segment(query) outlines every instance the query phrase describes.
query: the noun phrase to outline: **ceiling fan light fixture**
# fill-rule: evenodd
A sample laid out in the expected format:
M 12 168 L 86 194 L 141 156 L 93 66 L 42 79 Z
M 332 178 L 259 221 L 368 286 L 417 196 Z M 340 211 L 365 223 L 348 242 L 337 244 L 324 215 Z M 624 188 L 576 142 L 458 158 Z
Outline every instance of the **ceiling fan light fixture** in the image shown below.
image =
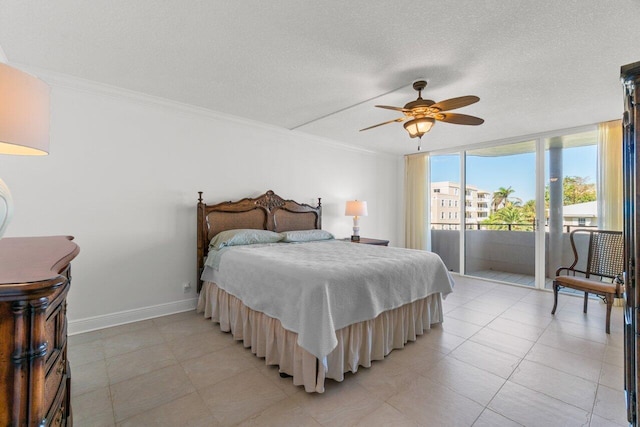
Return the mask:
M 416 137 L 421 138 L 425 133 L 429 132 L 433 125 L 435 121 L 435 119 L 428 117 L 421 117 L 423 118 L 418 118 L 408 121 L 403 125 L 409 134 L 412 139 Z
M 359 131 L 364 131 L 392 123 L 405 122 L 403 125 L 411 138 L 419 138 L 420 142 L 418 146 L 418 151 L 421 151 L 421 137 L 426 133 L 430 131 L 436 120 L 452 124 L 463 125 L 479 125 L 485 122 L 483 119 L 476 117 L 463 114 L 451 113 L 448 111 L 468 106 L 481 100 L 476 96 L 465 96 L 447 99 L 436 103 L 431 100 L 421 98 L 422 91 L 427 85 L 426 80 L 419 80 L 413 83 L 413 87 L 418 93 L 418 98 L 406 104 L 402 107 L 383 105 L 375 105 L 375 107 L 401 112 L 405 115 L 404 116 L 391 120 L 361 129 Z

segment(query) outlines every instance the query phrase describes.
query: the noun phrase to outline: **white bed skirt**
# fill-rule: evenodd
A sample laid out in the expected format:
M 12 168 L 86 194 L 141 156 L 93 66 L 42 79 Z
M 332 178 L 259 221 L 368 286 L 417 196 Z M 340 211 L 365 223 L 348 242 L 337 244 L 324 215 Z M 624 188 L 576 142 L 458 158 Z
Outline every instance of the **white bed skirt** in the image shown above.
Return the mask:
M 443 318 L 441 294 L 437 293 L 428 297 L 382 313 L 372 320 L 356 323 L 336 331 L 338 346 L 321 361 L 317 362 L 317 358 L 297 344 L 297 334 L 283 328 L 279 320 L 248 308 L 237 298 L 218 288 L 216 284 L 211 282 L 204 282 L 199 298 L 197 312 L 204 312 L 204 316 L 219 324 L 222 331 L 231 332 L 234 339 L 239 340 L 257 356 L 265 359 L 266 365 L 278 365 L 280 372 L 292 376 L 294 385 L 303 385 L 307 392 L 324 392 L 324 379 L 329 378 L 339 381 L 344 380 L 344 373 L 350 371 L 355 373 L 359 366 L 370 367 L 372 360 L 381 360 L 394 349 L 401 348 L 409 341 L 414 341 L 434 324 L 441 323 Z

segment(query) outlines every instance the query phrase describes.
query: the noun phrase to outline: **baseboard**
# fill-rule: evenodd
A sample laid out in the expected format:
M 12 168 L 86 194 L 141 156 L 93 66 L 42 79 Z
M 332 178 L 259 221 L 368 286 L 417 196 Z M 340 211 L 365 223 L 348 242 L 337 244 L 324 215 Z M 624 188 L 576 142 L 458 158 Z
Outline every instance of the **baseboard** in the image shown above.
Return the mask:
M 70 321 L 68 323 L 68 334 L 73 335 L 125 324 L 191 310 L 195 310 L 197 303 L 197 298 L 193 298 L 184 300 L 129 310 Z

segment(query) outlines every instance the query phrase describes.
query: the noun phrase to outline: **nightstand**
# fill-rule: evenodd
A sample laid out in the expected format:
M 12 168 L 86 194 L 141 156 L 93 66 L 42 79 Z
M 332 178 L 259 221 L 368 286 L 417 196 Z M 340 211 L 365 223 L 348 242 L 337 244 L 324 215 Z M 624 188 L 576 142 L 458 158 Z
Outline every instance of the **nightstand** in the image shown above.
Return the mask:
M 348 238 L 343 240 L 350 241 L 353 243 L 367 244 L 371 245 L 388 246 L 389 242 L 389 240 L 382 240 L 369 238 L 365 238 L 361 237 L 359 241 L 352 241 Z
M 79 249 L 70 236 L 51 236 L 47 237 L 14 237 L 0 239 L 0 376 L 2 380 L 0 386 L 0 426 L 71 426 L 70 369 L 67 354 L 67 296 L 71 283 L 70 262 L 79 254 Z

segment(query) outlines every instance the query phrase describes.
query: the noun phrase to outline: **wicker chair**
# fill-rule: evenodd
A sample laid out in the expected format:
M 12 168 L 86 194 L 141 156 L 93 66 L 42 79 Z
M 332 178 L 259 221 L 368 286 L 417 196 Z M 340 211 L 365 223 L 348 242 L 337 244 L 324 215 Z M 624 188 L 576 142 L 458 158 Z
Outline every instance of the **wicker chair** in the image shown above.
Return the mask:
M 606 323 L 606 333 L 610 334 L 610 316 L 614 298 L 621 298 L 624 290 L 621 278 L 624 268 L 623 245 L 623 237 L 621 232 L 615 231 L 577 229 L 570 234 L 570 241 L 575 258 L 573 264 L 569 267 L 561 267 L 556 272 L 556 276 L 553 282 L 554 304 L 551 314 L 555 314 L 559 290 L 565 287 L 584 292 L 584 313 L 587 313 L 588 297 L 589 293 L 597 295 L 607 304 Z M 588 243 L 586 261 L 579 264 L 579 258 L 575 240 L 583 240 Z

